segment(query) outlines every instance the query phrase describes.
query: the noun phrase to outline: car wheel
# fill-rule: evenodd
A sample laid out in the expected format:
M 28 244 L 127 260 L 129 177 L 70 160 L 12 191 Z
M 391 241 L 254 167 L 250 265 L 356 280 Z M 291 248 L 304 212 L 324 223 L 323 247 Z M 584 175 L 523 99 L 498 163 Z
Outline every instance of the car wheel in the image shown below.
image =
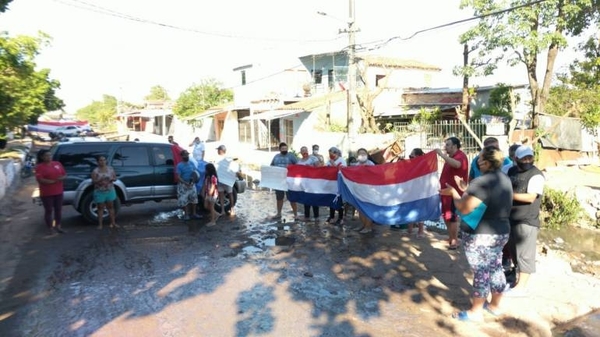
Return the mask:
M 223 202 L 224 204 L 224 208 L 223 208 L 225 212 L 229 212 L 231 209 L 231 207 L 228 196 L 224 194 Z M 215 209 L 217 212 L 221 212 L 221 206 L 219 198 L 215 203 Z M 237 204 L 237 191 L 234 187 L 232 191 L 234 204 Z
M 88 222 L 96 224 L 98 221 L 97 205 L 93 199 L 93 190 L 85 194 L 82 200 L 81 209 L 81 213 Z M 117 197 L 114 202 L 113 206 L 115 211 L 115 216 L 117 215 L 120 208 L 121 204 L 119 197 Z M 107 219 L 109 215 L 107 210 L 105 209 L 103 213 L 103 219 Z

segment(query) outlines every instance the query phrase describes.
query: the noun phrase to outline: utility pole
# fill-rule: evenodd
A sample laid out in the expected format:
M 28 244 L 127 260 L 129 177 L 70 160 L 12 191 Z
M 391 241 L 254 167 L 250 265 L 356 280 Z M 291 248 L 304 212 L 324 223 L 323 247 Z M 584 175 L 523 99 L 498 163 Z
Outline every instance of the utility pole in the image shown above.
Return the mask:
M 348 29 L 339 31 L 342 33 L 348 33 L 348 68 L 347 103 L 347 129 L 349 144 L 348 152 L 353 148 L 360 124 L 360 116 L 357 116 L 357 112 L 355 108 L 356 96 L 356 70 L 355 49 L 356 45 L 355 38 L 355 33 L 358 31 L 355 26 L 355 0 L 349 0 L 349 10 Z

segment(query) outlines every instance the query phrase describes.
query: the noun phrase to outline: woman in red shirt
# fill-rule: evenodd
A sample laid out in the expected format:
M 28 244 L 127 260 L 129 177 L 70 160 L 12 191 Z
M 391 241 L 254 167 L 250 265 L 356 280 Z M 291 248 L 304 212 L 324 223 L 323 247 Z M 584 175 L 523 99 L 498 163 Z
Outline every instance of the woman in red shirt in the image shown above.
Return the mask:
M 37 164 L 35 170 L 37 179 L 39 186 L 40 196 L 45 210 L 44 217 L 46 225 L 50 234 L 57 232 L 62 234 L 66 232 L 61 227 L 62 208 L 63 198 L 63 181 L 66 176 L 66 171 L 60 162 L 52 161 L 50 151 L 43 149 L 38 152 L 37 157 Z

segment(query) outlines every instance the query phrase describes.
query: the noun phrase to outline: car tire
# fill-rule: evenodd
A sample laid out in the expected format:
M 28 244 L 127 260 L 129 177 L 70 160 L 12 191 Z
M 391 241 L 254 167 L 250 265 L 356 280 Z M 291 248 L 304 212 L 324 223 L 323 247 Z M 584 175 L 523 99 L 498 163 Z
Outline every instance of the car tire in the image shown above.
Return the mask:
M 84 195 L 82 199 L 81 208 L 81 213 L 86 221 L 94 224 L 98 224 L 97 206 L 93 199 L 93 190 Z M 118 196 L 115 200 L 113 205 L 115 212 L 115 217 L 119 211 L 121 206 L 121 202 Z M 108 219 L 108 213 L 105 209 L 104 215 L 104 219 Z
M 231 210 L 231 206 L 227 195 L 224 195 L 224 210 L 225 212 L 229 212 Z M 221 208 L 220 201 L 218 198 L 214 206 L 216 212 L 221 212 Z M 234 204 L 237 204 L 237 189 L 233 187 L 232 191 Z

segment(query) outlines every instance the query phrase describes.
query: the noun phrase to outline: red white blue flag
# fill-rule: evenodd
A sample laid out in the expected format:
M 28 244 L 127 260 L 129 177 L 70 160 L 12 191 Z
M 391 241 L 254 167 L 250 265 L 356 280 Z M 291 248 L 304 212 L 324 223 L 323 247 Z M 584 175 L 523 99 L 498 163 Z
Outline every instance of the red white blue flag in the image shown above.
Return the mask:
M 410 160 L 371 166 L 358 166 L 342 168 L 339 178 L 339 191 L 344 201 L 350 204 L 377 224 L 390 225 L 404 224 L 429 220 L 438 221 L 441 216 L 439 191 L 440 187 L 437 166 L 437 154 L 433 151 L 427 154 Z
M 299 165 L 291 165 L 287 167 L 287 175 L 288 197 L 289 201 L 294 202 L 298 202 L 306 205 L 315 206 L 323 206 L 337 208 L 341 207 L 338 195 L 338 175 L 339 169 L 336 167 L 315 167 Z

